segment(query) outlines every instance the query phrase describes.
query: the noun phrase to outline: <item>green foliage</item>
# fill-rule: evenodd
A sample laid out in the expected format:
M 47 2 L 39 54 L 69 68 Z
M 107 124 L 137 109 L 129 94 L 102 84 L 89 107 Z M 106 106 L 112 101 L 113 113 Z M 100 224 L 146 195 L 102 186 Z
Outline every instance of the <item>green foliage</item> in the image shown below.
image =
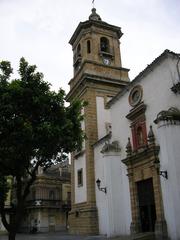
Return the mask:
M 2 73 L 3 74 L 0 74 L 1 83 L 3 83 L 7 81 L 10 77 L 10 76 L 13 71 L 13 68 L 12 70 L 10 62 L 6 61 L 1 61 L 0 64 L 0 69 Z
M 67 158 L 67 153 L 80 148 L 84 137 L 83 131 L 81 129 L 81 122 L 82 118 L 81 113 L 82 103 L 78 101 L 73 102 L 69 107 L 65 107 L 65 92 L 61 89 L 57 92 L 51 91 L 50 84 L 43 80 L 43 74 L 36 71 L 36 65 L 29 65 L 25 59 L 21 57 L 19 68 L 19 79 L 10 80 L 12 72 L 11 63 L 4 61 L 0 62 L 0 211 L 3 223 L 10 235 L 15 235 L 22 217 L 24 203 L 30 188 L 36 177 L 36 172 L 39 166 L 46 168 L 55 163 Z M 13 209 L 13 222 L 8 223 L 6 219 L 5 202 L 8 190 L 7 176 L 13 176 L 13 183 L 11 186 L 13 194 L 16 198 L 16 205 Z
M 13 71 L 10 62 L 4 61 L 0 62 L 0 212 L 3 223 L 9 233 L 9 239 L 15 239 L 15 235 L 22 218 L 25 201 L 31 186 L 35 180 L 37 170 L 39 166 L 46 168 L 55 163 L 67 158 L 67 153 L 75 150 L 81 147 L 84 136 L 81 126 L 82 117 L 81 110 L 84 104 L 78 101 L 73 102 L 69 107 L 65 107 L 65 93 L 61 88 L 57 93 L 50 90 L 50 84 L 43 80 L 43 74 L 36 71 L 36 65 L 29 65 L 25 59 L 21 57 L 19 68 L 19 79 L 9 80 Z M 9 188 L 7 179 L 9 175 L 12 177 L 11 191 L 15 197 L 16 203 L 13 207 L 12 211 L 13 215 L 13 221 L 7 222 L 6 215 L 5 202 Z
M 53 162 L 60 161 L 59 153 L 65 152 L 67 153 L 76 149 L 81 145 L 83 138 L 83 133 L 81 129 L 81 122 L 82 118 L 81 113 L 82 103 L 78 101 L 73 103 L 69 107 L 65 107 L 65 93 L 61 88 L 57 93 L 50 90 L 50 84 L 43 80 L 43 74 L 36 71 L 36 65 L 29 65 L 25 59 L 21 58 L 20 60 L 19 71 L 20 78 L 10 81 L 10 77 L 12 70 L 10 63 L 4 61 L 0 63 L 0 69 L 2 73 L 0 76 L 0 156 L 0 170 L 4 175 L 21 176 L 26 176 L 30 169 L 32 169 L 37 164 L 43 166 L 49 165 Z

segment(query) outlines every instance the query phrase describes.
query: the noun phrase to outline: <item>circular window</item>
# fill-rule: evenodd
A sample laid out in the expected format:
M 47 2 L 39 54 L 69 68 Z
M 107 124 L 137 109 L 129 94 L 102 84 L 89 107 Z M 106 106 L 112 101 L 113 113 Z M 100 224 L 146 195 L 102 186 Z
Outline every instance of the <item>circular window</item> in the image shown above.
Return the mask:
M 142 87 L 139 85 L 135 86 L 131 91 L 129 97 L 129 104 L 133 107 L 135 106 L 141 101 L 142 97 Z

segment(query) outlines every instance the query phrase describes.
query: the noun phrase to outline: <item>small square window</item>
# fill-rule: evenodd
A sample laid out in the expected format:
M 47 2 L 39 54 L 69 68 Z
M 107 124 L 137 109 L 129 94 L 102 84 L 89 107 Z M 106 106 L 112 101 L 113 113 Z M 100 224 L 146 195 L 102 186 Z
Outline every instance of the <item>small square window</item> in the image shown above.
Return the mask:
M 83 186 L 83 169 L 81 169 L 83 168 L 79 169 L 77 173 L 78 183 L 78 187 Z

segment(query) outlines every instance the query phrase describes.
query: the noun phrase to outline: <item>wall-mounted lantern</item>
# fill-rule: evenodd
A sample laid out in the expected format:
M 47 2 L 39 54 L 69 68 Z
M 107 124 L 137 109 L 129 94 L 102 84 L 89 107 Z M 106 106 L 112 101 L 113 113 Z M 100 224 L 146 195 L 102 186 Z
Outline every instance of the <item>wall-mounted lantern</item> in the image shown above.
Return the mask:
M 99 190 L 100 191 L 104 192 L 106 195 L 107 191 L 106 187 L 101 187 L 101 180 L 98 178 L 96 181 L 97 186 Z
M 158 159 L 157 158 L 154 162 L 154 165 L 156 169 L 158 174 L 166 179 L 168 179 L 168 175 L 167 170 L 163 171 L 164 170 L 160 170 L 160 163 Z

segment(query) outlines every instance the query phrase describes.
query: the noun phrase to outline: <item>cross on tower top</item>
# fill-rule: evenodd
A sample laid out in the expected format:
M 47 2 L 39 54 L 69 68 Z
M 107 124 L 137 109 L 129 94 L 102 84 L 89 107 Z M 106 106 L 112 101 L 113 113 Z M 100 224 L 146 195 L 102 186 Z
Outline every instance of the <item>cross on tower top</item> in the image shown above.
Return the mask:
M 92 0 L 93 9 L 95 6 L 95 0 Z
M 92 3 L 94 9 L 94 1 L 96 0 L 92 0 Z

